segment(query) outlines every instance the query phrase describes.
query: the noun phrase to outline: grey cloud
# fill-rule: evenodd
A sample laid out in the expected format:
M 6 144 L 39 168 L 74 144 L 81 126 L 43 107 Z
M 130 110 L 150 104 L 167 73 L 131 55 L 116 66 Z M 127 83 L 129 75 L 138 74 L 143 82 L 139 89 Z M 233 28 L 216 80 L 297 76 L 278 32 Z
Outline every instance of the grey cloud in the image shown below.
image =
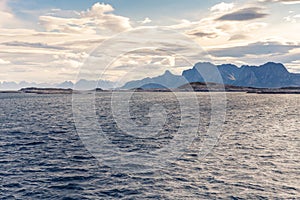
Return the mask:
M 257 7 L 249 7 L 251 8 L 246 8 L 235 11 L 224 15 L 218 18 L 217 20 L 224 21 L 244 21 L 251 20 L 255 19 L 262 18 L 268 15 L 268 14 L 262 12 L 262 9 Z
M 119 70 L 126 70 L 130 71 L 132 68 L 132 66 L 130 65 L 120 65 L 122 66 L 118 66 L 114 67 L 114 69 Z
M 197 31 L 191 31 L 186 34 L 198 37 L 215 38 L 219 36 L 215 33 L 211 32 L 206 32 L 195 30 Z
M 89 45 L 93 45 L 102 43 L 105 39 L 89 39 L 85 40 L 75 40 L 61 43 L 60 45 L 68 46 L 79 45 L 85 45 L 83 46 Z
M 278 2 L 288 4 L 299 4 L 300 2 L 300 0 L 259 0 L 259 2 L 267 3 Z
M 236 40 L 241 40 L 249 38 L 245 35 L 241 34 L 237 34 L 230 37 L 232 38 L 228 39 L 231 41 Z
M 54 46 L 43 43 L 31 43 L 27 42 L 13 41 L 14 42 L 9 42 L 1 43 L 2 45 L 9 46 L 27 47 L 36 48 L 55 49 L 58 50 L 63 50 L 66 48 L 62 47 Z
M 6 70 L 9 72 L 23 73 L 26 72 L 32 72 L 32 69 L 28 68 L 29 67 L 26 68 L 15 66 L 13 67 L 12 67 Z
M 216 57 L 243 57 L 247 55 L 256 55 L 277 54 L 285 54 L 289 52 L 289 51 L 293 49 L 300 48 L 300 45 L 294 45 L 282 44 L 278 42 L 256 42 L 258 43 L 253 43 L 246 46 L 240 46 L 225 48 L 214 49 L 208 52 L 212 55 Z

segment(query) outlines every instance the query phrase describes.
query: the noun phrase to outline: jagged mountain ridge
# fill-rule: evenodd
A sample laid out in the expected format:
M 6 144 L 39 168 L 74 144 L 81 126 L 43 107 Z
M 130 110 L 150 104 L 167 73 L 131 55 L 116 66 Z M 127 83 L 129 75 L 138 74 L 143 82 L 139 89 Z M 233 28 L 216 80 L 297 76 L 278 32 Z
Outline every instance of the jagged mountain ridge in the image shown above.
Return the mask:
M 296 86 L 300 86 L 300 78 L 299 74 L 294 74 L 289 72 L 283 64 L 279 63 L 268 62 L 268 63 L 258 66 L 252 66 L 244 65 L 240 67 L 230 64 L 224 65 L 214 65 L 210 63 L 210 67 L 214 67 L 218 69 L 222 77 L 224 84 L 228 84 L 236 86 L 265 88 L 264 87 L 272 88 L 285 87 Z M 189 82 L 195 82 L 196 79 L 199 82 L 204 82 L 203 78 L 198 71 L 201 71 L 202 68 L 208 64 L 206 63 L 198 63 L 192 68 L 194 69 L 184 71 L 182 74 Z M 212 82 L 216 82 L 210 79 L 205 81 Z
M 252 66 L 244 65 L 240 67 L 230 64 L 215 65 L 211 63 L 207 62 L 202 62 L 194 65 L 193 69 L 190 69 L 183 71 L 181 76 L 177 75 L 173 75 L 170 71 L 166 71 L 163 75 L 151 78 L 146 78 L 141 80 L 131 81 L 125 84 L 122 88 L 123 89 L 142 88 L 143 85 L 156 84 L 162 85 L 169 88 L 176 88 L 186 83 L 201 82 L 208 82 L 223 83 L 229 85 L 246 87 L 269 88 L 292 87 L 300 87 L 300 74 L 290 73 L 283 64 L 279 63 L 269 62 L 265 64 L 258 66 Z
M 300 87 L 300 74 L 290 73 L 283 64 L 270 62 L 259 66 L 254 66 L 244 65 L 240 67 L 230 64 L 215 65 L 208 62 L 201 62 L 194 65 L 193 68 L 183 71 L 181 75 L 174 75 L 168 70 L 162 75 L 151 78 L 143 78 L 145 79 L 127 82 L 121 89 L 143 88 L 144 85 L 148 89 L 173 88 L 179 87 L 187 83 L 198 82 L 208 82 L 223 83 L 229 85 L 246 87 L 269 88 L 294 87 Z M 39 84 L 35 83 L 31 83 L 23 81 L 19 83 L 11 82 L 0 82 L 0 89 L 5 90 L 17 90 L 28 87 L 49 88 L 61 88 L 65 89 L 70 88 L 74 88 L 81 90 L 91 90 L 96 88 L 109 89 L 114 88 L 116 83 L 104 80 L 95 81 L 91 80 L 80 80 L 75 84 L 69 80 L 59 84 L 51 84 L 43 83 Z M 202 75 L 205 74 L 205 81 Z
M 163 88 L 161 87 L 170 88 L 176 88 L 188 82 L 182 77 L 184 76 L 176 75 L 172 74 L 169 70 L 166 70 L 164 74 L 156 77 L 150 78 L 148 77 L 141 80 L 137 80 L 128 82 L 121 88 L 124 89 L 143 88 L 144 85 L 147 85 L 147 88 L 150 89 L 149 86 L 153 84 L 153 88 Z M 154 87 L 154 86 L 158 86 L 159 87 Z

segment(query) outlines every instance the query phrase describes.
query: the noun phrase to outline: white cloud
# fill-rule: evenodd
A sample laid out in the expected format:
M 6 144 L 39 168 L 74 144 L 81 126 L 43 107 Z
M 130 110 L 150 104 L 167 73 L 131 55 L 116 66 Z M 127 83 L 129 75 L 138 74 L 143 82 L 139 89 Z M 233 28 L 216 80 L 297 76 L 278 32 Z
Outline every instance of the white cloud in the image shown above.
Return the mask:
M 9 26 L 10 27 L 15 25 L 19 23 L 18 21 L 13 14 L 7 5 L 7 0 L 0 0 L 0 27 L 4 28 L 5 27 Z
M 266 22 L 258 21 L 264 19 L 262 18 L 268 15 L 264 12 L 266 8 L 261 6 L 259 7 L 255 6 L 255 4 L 242 4 L 226 3 L 222 2 L 210 8 L 211 12 L 205 17 L 197 21 L 182 20 L 177 24 L 169 27 L 182 32 L 194 38 L 203 45 L 216 45 L 226 43 L 234 36 L 244 36 L 238 38 L 246 40 L 257 34 L 268 25 Z
M 288 22 L 295 23 L 299 22 L 300 18 L 300 14 L 296 14 L 298 15 L 295 15 L 284 17 L 284 20 Z
M 98 17 L 100 14 L 100 16 L 105 14 L 106 13 L 114 11 L 114 9 L 111 5 L 107 4 L 105 4 L 95 3 L 92 7 L 92 8 L 85 12 L 82 12 L 82 15 L 88 17 Z
M 255 23 L 250 23 L 245 26 L 245 31 L 247 31 L 251 33 L 251 32 L 259 29 L 264 28 L 268 26 L 268 24 L 264 22 L 253 22 Z
M 225 12 L 233 9 L 234 7 L 234 3 L 226 3 L 222 2 L 218 4 L 217 4 L 210 8 L 210 11 L 217 12 Z
M 113 9 L 110 5 L 97 3 L 90 9 L 82 12 L 68 11 L 68 15 L 64 15 L 64 10 L 55 9 L 44 13 L 49 13 L 39 17 L 41 26 L 45 28 L 45 31 L 39 31 L 42 27 L 39 27 L 35 30 L 26 28 L 22 28 L 13 23 L 13 28 L 5 28 L 1 23 L 2 18 L 0 18 L 0 64 L 5 65 L 10 64 L 9 67 L 4 67 L 0 69 L 0 74 L 7 74 L 3 80 L 22 81 L 58 82 L 62 81 L 75 79 L 79 69 L 90 51 L 96 46 L 112 35 L 131 28 L 130 22 L 128 18 L 112 14 Z M 6 17 L 6 21 L 10 23 L 14 21 L 15 17 L 6 6 L 6 2 L 0 0 L 0 10 L 11 15 L 13 19 Z M 11 64 L 9 60 L 15 61 Z
M 58 17 L 46 15 L 47 16 L 40 16 L 40 24 L 44 26 L 47 31 L 54 31 L 66 33 L 93 34 L 97 34 L 104 35 L 115 34 L 127 30 L 131 28 L 130 19 L 125 17 L 117 15 L 110 13 L 114 11 L 113 7 L 110 5 L 97 3 L 92 6 L 92 8 L 86 11 L 81 12 L 77 18 Z
M 69 10 L 52 9 L 44 12 L 39 18 L 41 27 L 29 28 L 25 26 L 18 26 L 20 21 L 7 6 L 6 1 L 0 0 L 0 62 L 1 66 L 0 71 L 1 77 L 5 74 L 5 79 L 17 81 L 28 80 L 26 81 L 57 82 L 75 79 L 79 69 L 91 50 L 98 45 L 115 34 L 132 29 L 132 24 L 138 27 L 153 22 L 148 17 L 141 21 L 132 22 L 129 18 L 115 14 L 112 5 L 96 3 L 89 9 L 81 12 Z M 219 63 L 227 62 L 247 64 L 253 62 L 260 64 L 271 59 L 288 64 L 300 56 L 298 51 L 291 56 L 287 55 L 291 50 L 292 44 L 283 43 L 279 44 L 274 43 L 282 40 L 276 38 L 267 44 L 265 39 L 273 36 L 288 38 L 292 37 L 291 41 L 295 41 L 299 38 L 296 25 L 284 22 L 284 27 L 278 23 L 266 23 L 261 16 L 252 18 L 255 21 L 239 20 L 216 20 L 225 15 L 244 14 L 240 11 L 249 11 L 254 5 L 241 5 L 237 3 L 227 3 L 223 2 L 212 7 L 206 17 L 194 21 L 184 19 L 179 21 L 174 25 L 165 27 L 184 34 L 199 43 L 203 48 L 215 50 L 211 58 Z M 128 70 L 133 70 L 142 66 L 163 67 L 172 67 L 181 71 L 178 60 L 172 55 L 164 55 L 163 52 L 139 51 L 135 55 L 125 56 L 114 63 L 116 67 L 111 76 L 121 73 L 126 74 Z M 179 54 L 186 50 L 186 46 L 178 44 L 171 37 L 164 40 L 165 44 Z M 144 33 L 136 32 L 136 41 L 119 46 L 118 41 L 114 44 L 118 49 L 122 49 L 139 44 L 140 40 L 146 41 L 148 39 L 141 37 Z M 292 22 L 300 17 L 295 13 L 289 13 L 290 19 L 286 18 L 285 20 Z M 276 51 L 285 55 L 275 55 Z M 99 58 L 95 58 L 95 63 L 99 62 Z M 183 67 L 190 67 L 185 62 Z M 267 55 L 270 51 L 274 56 Z M 198 61 L 204 57 L 198 56 Z M 229 52 L 218 51 L 225 49 Z M 250 14 L 257 14 L 257 12 L 250 12 Z M 124 66 L 119 68 L 116 66 Z
M 138 22 L 142 24 L 147 24 L 152 22 L 152 20 L 151 19 L 147 17 L 148 18 L 146 18 L 142 21 Z
M 4 65 L 9 64 L 12 62 L 5 60 L 4 60 L 0 58 L 0 65 Z
M 175 57 L 171 56 L 168 56 L 168 57 L 164 59 L 160 62 L 159 61 L 159 65 L 164 65 L 168 66 L 175 67 L 176 63 L 176 61 Z

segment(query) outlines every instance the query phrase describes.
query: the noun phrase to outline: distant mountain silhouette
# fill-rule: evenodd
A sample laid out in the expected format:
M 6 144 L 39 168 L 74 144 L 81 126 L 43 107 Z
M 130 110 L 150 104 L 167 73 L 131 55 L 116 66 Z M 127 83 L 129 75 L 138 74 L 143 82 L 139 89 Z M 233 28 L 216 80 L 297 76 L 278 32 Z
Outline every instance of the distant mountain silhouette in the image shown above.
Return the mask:
M 168 89 L 168 88 L 162 85 L 155 83 L 148 83 L 150 84 L 146 84 L 140 87 L 140 89 L 144 89 L 144 90 L 156 88 L 154 89 Z
M 211 63 L 207 62 L 202 62 L 194 65 L 193 69 L 189 69 L 182 72 L 182 76 L 174 75 L 169 71 L 166 71 L 163 75 L 151 78 L 147 78 L 140 80 L 131 81 L 125 84 L 121 89 L 127 89 L 140 88 L 144 85 L 147 85 L 147 89 L 160 89 L 162 86 L 170 88 L 176 88 L 187 83 L 199 82 L 203 82 L 220 83 L 228 85 L 245 87 L 268 88 L 293 87 L 300 87 L 300 74 L 289 73 L 283 64 L 277 63 L 269 62 L 263 65 L 257 66 L 249 66 L 245 65 L 240 67 L 235 66 L 237 65 L 229 64 L 215 65 Z
M 55 85 L 53 84 L 42 83 L 38 84 L 39 83 L 31 82 L 22 81 L 19 83 L 13 82 L 9 82 L 3 81 L 5 82 L 0 82 L 0 89 L 3 90 L 18 90 L 22 88 L 31 87 L 45 88 L 46 87 L 55 87 Z
M 82 90 L 91 90 L 96 88 L 96 87 L 104 89 L 109 89 L 114 88 L 115 83 L 110 81 L 102 80 L 97 81 L 91 80 L 87 80 L 81 79 L 83 80 L 79 80 L 75 85 L 72 81 L 67 81 L 57 84 L 42 83 L 38 83 L 32 82 L 33 83 L 22 81 L 20 83 L 12 82 L 0 82 L 0 90 L 18 90 L 22 88 L 34 87 L 39 88 L 59 88 L 66 89 L 71 88 L 72 90 L 75 86 L 75 89 Z
M 268 88 L 296 87 L 300 87 L 300 74 L 290 73 L 283 64 L 271 62 L 258 66 L 250 66 L 246 65 L 239 67 L 235 65 L 231 64 L 215 65 L 208 62 L 201 62 L 196 64 L 195 63 L 194 68 L 183 71 L 181 75 L 174 75 L 168 70 L 162 75 L 155 77 L 131 81 L 125 84 L 121 89 L 128 89 L 141 88 L 148 89 L 177 88 L 187 83 L 200 82 L 206 82 L 226 84 L 228 85 L 245 87 Z M 74 84 L 73 82 L 67 81 L 58 84 L 36 83 L 31 83 L 23 81 L 19 83 L 13 82 L 0 82 L 0 90 L 18 90 L 22 88 L 32 87 L 43 88 L 64 88 L 62 89 L 74 88 L 78 90 L 91 90 L 96 88 L 107 89 L 112 89 L 117 84 L 114 82 L 103 80 L 96 81 L 94 80 L 85 80 L 83 79 Z
M 183 77 L 179 75 L 175 75 L 173 74 L 168 70 L 167 69 L 163 75 L 151 78 L 145 78 L 141 80 L 131 81 L 125 84 L 122 88 L 123 89 L 129 89 L 138 88 L 142 88 L 142 86 L 147 86 L 147 89 L 161 89 L 162 87 L 169 88 L 176 88 L 186 83 L 187 83 Z M 148 88 L 151 86 L 153 88 Z
M 115 88 L 114 87 L 115 83 L 110 81 L 103 80 L 99 80 L 97 81 L 81 79 L 73 86 L 75 86 L 74 89 L 79 90 L 92 90 L 96 88 L 107 89 Z
M 57 85 L 58 88 L 68 89 L 69 88 L 73 88 L 74 87 L 74 83 L 70 81 L 66 81 Z
M 265 88 L 274 88 L 296 86 L 300 86 L 300 74 L 289 73 L 283 64 L 277 63 L 269 62 L 265 64 L 258 66 L 249 66 L 245 65 L 240 68 L 236 66 L 231 64 L 219 65 L 214 65 L 210 63 L 197 63 L 192 69 L 184 71 L 182 74 L 188 82 L 220 82 L 218 79 L 214 80 L 216 76 L 205 76 L 206 80 L 202 77 L 200 72 L 207 71 L 202 69 L 211 68 L 217 68 L 223 80 L 223 84 L 228 84 L 236 86 L 250 87 Z

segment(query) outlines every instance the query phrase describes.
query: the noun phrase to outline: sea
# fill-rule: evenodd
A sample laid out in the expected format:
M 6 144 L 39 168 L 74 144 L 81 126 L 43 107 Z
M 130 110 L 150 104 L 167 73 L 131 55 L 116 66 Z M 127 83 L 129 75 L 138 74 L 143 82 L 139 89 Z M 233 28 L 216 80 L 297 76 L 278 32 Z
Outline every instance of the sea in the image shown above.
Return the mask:
M 263 94 L 229 93 L 215 94 L 186 92 L 178 95 L 171 92 L 135 92 L 127 100 L 120 98 L 127 93 L 98 92 L 87 96 L 78 94 L 75 100 L 72 94 L 0 94 L 0 199 L 60 199 L 64 200 L 79 199 L 197 199 L 300 199 L 300 96 L 296 94 Z M 214 101 L 218 96 L 222 97 L 222 102 Z

